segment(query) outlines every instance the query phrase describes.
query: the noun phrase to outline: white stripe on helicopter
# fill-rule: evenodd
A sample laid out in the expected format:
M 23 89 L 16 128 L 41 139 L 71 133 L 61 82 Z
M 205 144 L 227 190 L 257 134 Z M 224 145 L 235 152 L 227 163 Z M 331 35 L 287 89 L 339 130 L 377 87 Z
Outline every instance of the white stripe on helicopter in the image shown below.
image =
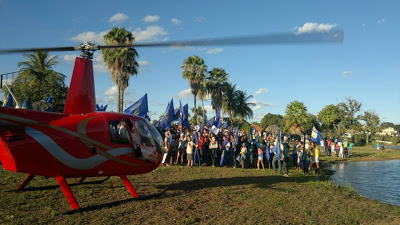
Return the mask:
M 91 157 L 82 159 L 74 157 L 68 153 L 63 149 L 53 140 L 45 134 L 37 130 L 30 127 L 25 127 L 26 133 L 34 139 L 41 145 L 53 156 L 59 161 L 65 165 L 75 169 L 84 170 L 92 169 L 109 160 L 106 158 L 98 154 Z M 115 157 L 129 153 L 132 153 L 132 148 L 126 147 L 116 148 L 107 151 L 107 153 Z

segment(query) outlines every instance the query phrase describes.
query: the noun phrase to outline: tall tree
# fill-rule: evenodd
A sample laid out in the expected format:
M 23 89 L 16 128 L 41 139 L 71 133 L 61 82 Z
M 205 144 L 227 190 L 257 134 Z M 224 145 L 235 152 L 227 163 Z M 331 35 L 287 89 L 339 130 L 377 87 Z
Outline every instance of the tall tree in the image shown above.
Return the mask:
M 197 111 L 196 100 L 199 89 L 206 76 L 207 71 L 207 67 L 205 64 L 203 59 L 195 55 L 194 55 L 185 59 L 183 64 L 181 67 L 182 71 L 183 70 L 182 74 L 184 79 L 188 80 L 191 90 L 192 93 L 194 97 L 194 116 L 195 126 L 197 123 Z
M 248 94 L 244 91 L 238 90 L 240 91 L 237 91 L 236 105 L 235 109 L 233 113 L 234 115 L 239 117 L 240 121 L 242 122 L 246 119 L 252 119 L 253 117 L 253 112 L 251 108 L 250 107 L 255 105 L 255 103 L 248 102 L 250 101 L 250 99 L 254 96 L 250 95 L 246 95 Z
M 325 107 L 319 112 L 318 116 L 318 120 L 322 123 L 321 125 L 323 130 L 326 131 L 334 133 L 339 137 L 342 135 L 344 123 L 344 112 L 338 105 L 334 105 L 332 104 Z
M 362 106 L 362 103 L 354 99 L 349 97 L 350 98 L 346 98 L 346 102 L 339 103 L 338 105 L 340 109 L 344 111 L 346 123 L 349 128 L 353 128 L 354 124 L 355 126 L 358 119 L 356 115 L 360 110 Z
M 53 95 L 53 111 L 62 112 L 64 108 L 68 89 L 64 82 L 66 76 L 52 69 L 53 67 L 59 63 L 56 56 L 51 56 L 46 52 L 41 51 L 29 54 L 25 54 L 26 60 L 18 63 L 18 67 L 20 67 L 19 73 L 16 77 L 12 85 L 14 95 L 20 104 L 27 97 L 31 103 L 46 99 L 49 95 Z
M 286 108 L 285 115 L 284 119 L 285 121 L 286 128 L 288 128 L 289 132 L 293 134 L 297 134 L 301 135 L 302 134 L 306 131 L 310 129 L 310 124 L 312 127 L 312 115 L 307 112 L 307 108 L 303 103 L 296 100 L 289 103 Z
M 213 109 L 217 112 L 218 108 L 221 106 L 222 102 L 223 91 L 227 83 L 226 83 L 228 79 L 229 76 L 224 69 L 218 68 L 213 68 L 213 70 L 209 72 L 209 76 L 207 77 L 206 86 L 208 92 L 211 96 L 212 104 Z
M 222 104 L 224 111 L 226 111 L 228 113 L 231 124 L 233 121 L 233 113 L 235 109 L 237 102 L 238 94 L 238 90 L 236 90 L 236 84 L 234 85 L 230 84 L 232 83 L 227 83 L 223 91 Z
M 204 117 L 205 120 L 207 120 L 207 118 L 202 116 L 205 115 L 203 111 L 202 107 L 198 106 L 197 109 L 198 114 L 197 119 L 197 124 L 201 124 Z M 190 117 L 190 113 L 189 115 L 190 121 L 189 119 L 190 124 L 194 124 L 194 117 Z M 194 113 L 194 108 L 189 109 Z
M 283 116 L 278 114 L 274 114 L 268 113 L 262 118 L 260 122 L 260 126 L 264 129 L 265 129 L 269 126 L 273 125 L 280 126 L 283 120 Z
M 365 128 L 366 138 L 366 142 L 368 146 L 369 140 L 369 135 L 373 135 L 379 128 L 380 121 L 379 117 L 376 113 L 376 112 L 369 110 L 370 111 L 365 111 L 364 114 L 359 117 L 365 122 L 364 130 Z
M 204 119 L 206 119 L 206 113 L 204 107 L 204 100 L 205 100 L 207 95 L 207 91 L 205 86 L 205 82 L 203 82 L 205 81 L 201 82 L 199 87 L 198 94 L 199 98 L 201 101 L 202 105 L 201 110 L 202 108 L 201 112 L 203 120 Z
M 136 60 L 138 54 L 136 50 L 132 47 L 127 47 L 123 48 L 102 48 L 103 59 L 107 66 L 110 71 L 111 78 L 113 82 L 117 85 L 118 89 L 118 101 L 117 108 L 118 112 L 122 113 L 124 104 L 124 93 L 126 89 L 129 85 L 130 76 L 136 75 L 138 72 L 138 68 L 139 66 Z M 103 38 L 106 45 L 132 45 L 135 39 L 131 32 L 130 32 L 124 28 L 119 28 L 113 27 Z

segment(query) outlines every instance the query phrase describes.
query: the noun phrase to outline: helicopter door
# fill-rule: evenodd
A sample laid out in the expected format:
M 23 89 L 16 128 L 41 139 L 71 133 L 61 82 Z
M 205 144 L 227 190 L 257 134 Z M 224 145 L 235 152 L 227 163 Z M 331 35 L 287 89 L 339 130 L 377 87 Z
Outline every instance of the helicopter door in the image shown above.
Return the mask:
M 149 161 L 153 162 L 157 161 L 156 148 L 155 144 L 150 131 L 147 126 L 145 122 L 141 120 L 134 120 L 133 123 L 134 127 L 135 127 L 137 132 L 137 136 L 141 145 L 141 152 L 144 158 Z
M 139 158 L 143 158 L 143 156 L 140 144 L 138 137 L 138 133 L 137 133 L 136 129 L 132 123 L 129 119 L 126 119 L 127 124 L 130 131 L 130 135 L 133 143 L 133 150 L 135 154 L 135 156 Z

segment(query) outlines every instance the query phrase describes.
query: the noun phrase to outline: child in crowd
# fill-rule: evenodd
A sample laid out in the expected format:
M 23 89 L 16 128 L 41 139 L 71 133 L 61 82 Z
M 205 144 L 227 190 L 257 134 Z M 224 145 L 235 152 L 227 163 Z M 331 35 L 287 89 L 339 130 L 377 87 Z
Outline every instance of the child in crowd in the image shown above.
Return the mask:
M 241 149 L 240 153 L 241 157 L 240 164 L 241 162 L 241 168 L 246 168 L 244 167 L 245 165 L 245 160 L 247 152 L 247 150 L 246 143 L 243 143 Z
M 261 169 L 260 168 L 260 162 L 264 171 L 265 167 L 264 169 L 263 157 L 263 150 L 262 150 L 260 145 L 259 144 L 258 142 L 258 155 L 257 170 Z
M 187 136 L 187 149 L 186 147 L 187 160 L 188 164 L 186 165 L 189 167 L 193 167 L 193 146 L 198 147 L 198 145 L 196 145 L 193 141 L 190 136 Z

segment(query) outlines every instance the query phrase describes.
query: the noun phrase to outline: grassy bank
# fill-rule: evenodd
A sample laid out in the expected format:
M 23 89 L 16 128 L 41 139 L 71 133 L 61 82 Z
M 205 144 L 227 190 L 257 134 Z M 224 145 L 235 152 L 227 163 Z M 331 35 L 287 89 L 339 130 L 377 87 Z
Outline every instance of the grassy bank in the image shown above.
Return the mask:
M 385 150 L 384 151 L 378 150 L 374 147 L 370 146 L 355 146 L 353 151 L 353 155 L 352 156 L 347 158 L 341 159 L 337 157 L 323 157 L 323 160 L 325 160 L 325 162 L 340 161 L 347 161 L 345 160 L 354 161 L 366 161 L 381 160 L 400 159 L 400 149 L 393 149 L 385 148 Z
M 13 173 L 0 169 L 0 224 L 110 224 L 116 223 L 127 224 L 190 224 L 194 223 L 215 224 L 356 224 L 400 224 L 400 207 L 385 204 L 359 196 L 355 191 L 348 188 L 339 187 L 327 180 L 330 171 L 323 170 L 321 179 L 317 180 L 312 176 L 305 176 L 293 170 L 290 178 L 280 177 L 270 170 L 260 171 L 253 169 L 243 169 L 198 167 L 190 168 L 175 166 L 159 168 L 148 174 L 129 177 L 140 195 L 146 195 L 157 192 L 166 187 L 170 189 L 162 196 L 155 199 L 136 201 L 131 201 L 129 193 L 119 179 L 115 177 L 101 184 L 87 184 L 71 187 L 82 207 L 97 206 L 107 203 L 111 203 L 115 205 L 69 215 L 65 213 L 71 210 L 61 191 L 56 184 L 55 179 L 35 178 L 28 187 L 35 187 L 48 186 L 47 190 L 39 190 L 35 189 L 22 192 L 6 192 L 16 188 L 26 175 Z M 69 179 L 70 183 L 77 179 Z

